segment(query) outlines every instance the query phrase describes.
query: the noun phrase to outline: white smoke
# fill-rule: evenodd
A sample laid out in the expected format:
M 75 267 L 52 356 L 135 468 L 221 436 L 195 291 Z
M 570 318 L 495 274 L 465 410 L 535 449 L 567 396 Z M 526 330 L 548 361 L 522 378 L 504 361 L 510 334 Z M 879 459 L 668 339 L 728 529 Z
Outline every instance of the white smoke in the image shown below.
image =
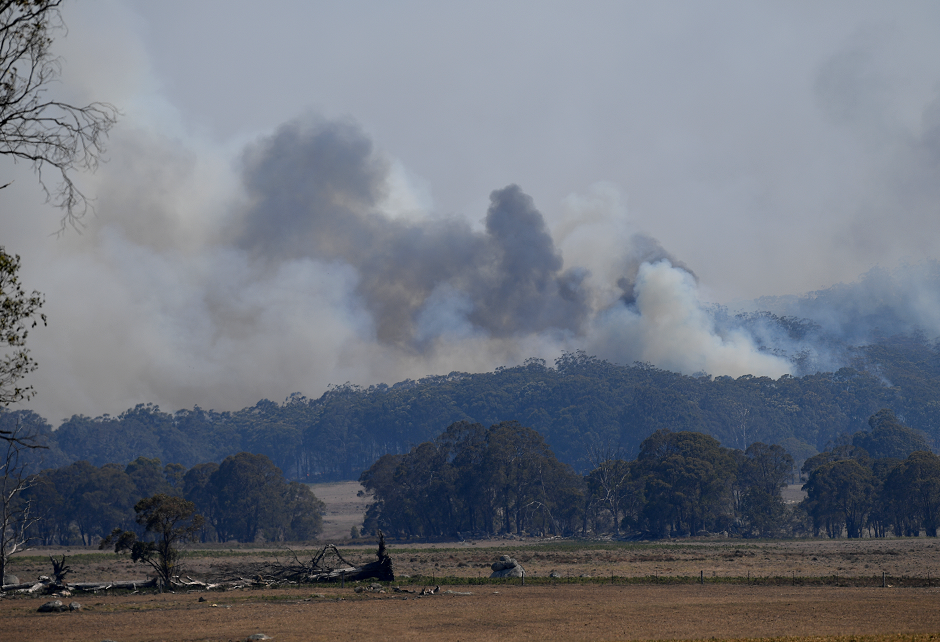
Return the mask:
M 588 351 L 620 363 L 647 362 L 664 369 L 690 374 L 701 372 L 718 375 L 740 376 L 745 374 L 778 377 L 791 371 L 791 365 L 785 360 L 759 351 L 751 336 L 740 330 L 721 335 L 698 297 L 698 289 L 694 279 L 687 271 L 675 267 L 666 259 L 640 265 L 636 287 L 637 296 L 635 306 L 616 305 L 596 317 L 592 334 L 587 339 Z

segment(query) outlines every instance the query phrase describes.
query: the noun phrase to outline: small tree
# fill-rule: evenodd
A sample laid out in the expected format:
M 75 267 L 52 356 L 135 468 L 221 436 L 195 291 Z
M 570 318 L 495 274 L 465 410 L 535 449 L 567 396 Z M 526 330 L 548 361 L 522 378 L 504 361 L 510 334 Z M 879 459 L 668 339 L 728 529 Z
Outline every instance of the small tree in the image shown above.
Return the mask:
M 99 544 L 99 551 L 114 545 L 115 553 L 130 551 L 133 562 L 147 563 L 154 569 L 163 586 L 171 585 L 173 577 L 179 574 L 179 552 L 175 546 L 193 538 L 203 526 L 204 520 L 202 516 L 195 513 L 195 504 L 179 497 L 157 494 L 152 497 L 140 500 L 134 507 L 137 523 L 145 528 L 145 532 L 153 536 L 152 540 L 139 540 L 133 531 L 123 531 L 118 527 Z

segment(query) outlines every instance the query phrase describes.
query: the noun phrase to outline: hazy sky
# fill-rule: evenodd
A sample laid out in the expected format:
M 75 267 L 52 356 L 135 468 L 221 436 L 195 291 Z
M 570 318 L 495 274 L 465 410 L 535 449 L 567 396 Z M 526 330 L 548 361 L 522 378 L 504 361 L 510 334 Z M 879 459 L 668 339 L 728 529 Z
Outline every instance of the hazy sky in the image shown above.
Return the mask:
M 84 232 L 54 236 L 61 214 L 46 205 L 29 169 L 0 160 L 0 177 L 17 181 L 0 195 L 0 242 L 23 257 L 23 282 L 46 294 L 49 326 L 30 336 L 41 369 L 30 379 L 39 393 L 32 406 L 54 424 L 73 413 L 98 414 L 152 401 L 170 410 L 194 405 L 231 410 L 296 391 L 318 397 L 329 383 L 375 383 L 456 370 L 486 369 L 580 347 L 615 361 L 641 359 L 688 372 L 781 374 L 787 367 L 754 352 L 745 337 L 717 337 L 701 314 L 700 303 L 810 291 L 857 278 L 872 267 L 940 258 L 940 6 L 934 2 L 383 2 L 100 0 L 66 3 L 63 14 L 70 33 L 55 44 L 64 57 L 63 82 L 51 90 L 75 101 L 109 100 L 124 113 L 110 140 L 109 161 L 83 183 L 98 201 Z

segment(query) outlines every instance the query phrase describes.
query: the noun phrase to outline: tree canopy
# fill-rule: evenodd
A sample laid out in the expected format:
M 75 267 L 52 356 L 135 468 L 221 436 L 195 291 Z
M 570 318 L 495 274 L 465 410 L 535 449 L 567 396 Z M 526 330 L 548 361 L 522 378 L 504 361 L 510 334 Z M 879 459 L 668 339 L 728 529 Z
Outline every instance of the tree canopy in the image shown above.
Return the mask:
M 38 541 L 51 545 L 92 544 L 114 530 L 131 531 L 141 512 L 134 509 L 141 500 L 150 497 L 178 497 L 194 504 L 196 512 L 204 517 L 194 535 L 201 541 L 304 541 L 316 538 L 322 528 L 323 504 L 305 484 L 285 479 L 281 471 L 263 454 L 237 453 L 218 464 L 210 462 L 196 465 L 189 469 L 174 463 L 164 465 L 157 459 L 140 457 L 124 466 L 109 464 L 98 467 L 84 461 L 46 470 L 30 478 L 33 484 L 22 493 L 23 499 L 43 508 L 43 519 L 31 526 L 31 535 Z
M 13 352 L 5 352 L 0 360 L 0 405 L 5 406 L 31 397 L 33 392 L 31 386 L 21 387 L 20 380 L 38 367 L 25 346 L 29 330 L 39 323 L 46 324 L 46 317 L 40 311 L 44 301 L 42 295 L 35 291 L 29 294 L 24 290 L 19 280 L 20 259 L 19 255 L 10 255 L 0 246 L 0 346 Z M 0 438 L 9 433 L 9 428 L 0 429 Z

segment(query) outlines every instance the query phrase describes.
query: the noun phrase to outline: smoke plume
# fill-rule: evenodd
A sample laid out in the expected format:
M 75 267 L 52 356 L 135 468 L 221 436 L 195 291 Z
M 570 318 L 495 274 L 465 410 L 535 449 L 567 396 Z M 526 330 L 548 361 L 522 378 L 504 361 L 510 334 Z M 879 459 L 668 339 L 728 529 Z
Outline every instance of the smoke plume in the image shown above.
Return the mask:
M 42 364 L 33 381 L 40 395 L 32 405 L 54 423 L 74 413 L 117 412 L 141 402 L 155 402 L 169 410 L 195 406 L 238 409 L 264 398 L 280 399 L 297 390 L 315 397 L 331 383 L 386 383 L 456 370 L 483 371 L 537 357 L 552 360 L 566 350 L 585 349 L 599 357 L 627 363 L 638 360 L 689 373 L 778 375 L 788 371 L 788 361 L 762 353 L 747 333 L 723 333 L 700 300 L 694 273 L 632 224 L 600 187 L 570 202 L 565 220 L 554 233 L 531 197 L 515 184 L 493 190 L 488 207 L 473 217 L 395 210 L 408 188 L 394 164 L 354 123 L 309 117 L 288 123 L 243 148 L 235 173 L 224 172 L 218 157 L 143 130 L 126 129 L 113 140 L 112 153 L 126 160 L 102 168 L 95 185 L 98 212 L 86 232 L 35 251 L 58 271 L 39 285 L 46 294 L 50 328 L 36 333 L 34 353 Z M 95 287 L 78 288 L 76 278 Z
M 357 276 L 355 294 L 369 312 L 378 342 L 426 351 L 438 334 L 460 328 L 500 339 L 550 330 L 579 334 L 589 312 L 581 285 L 583 270 L 563 270 L 563 260 L 531 198 L 514 185 L 492 192 L 483 233 L 473 231 L 464 219 L 434 218 L 417 222 L 393 218 L 381 211 L 380 202 L 388 190 L 388 165 L 374 154 L 370 140 L 349 123 L 295 122 L 281 127 L 275 134 L 255 145 L 246 155 L 243 179 L 249 201 L 235 245 L 266 261 L 303 258 L 341 263 L 354 269 Z

